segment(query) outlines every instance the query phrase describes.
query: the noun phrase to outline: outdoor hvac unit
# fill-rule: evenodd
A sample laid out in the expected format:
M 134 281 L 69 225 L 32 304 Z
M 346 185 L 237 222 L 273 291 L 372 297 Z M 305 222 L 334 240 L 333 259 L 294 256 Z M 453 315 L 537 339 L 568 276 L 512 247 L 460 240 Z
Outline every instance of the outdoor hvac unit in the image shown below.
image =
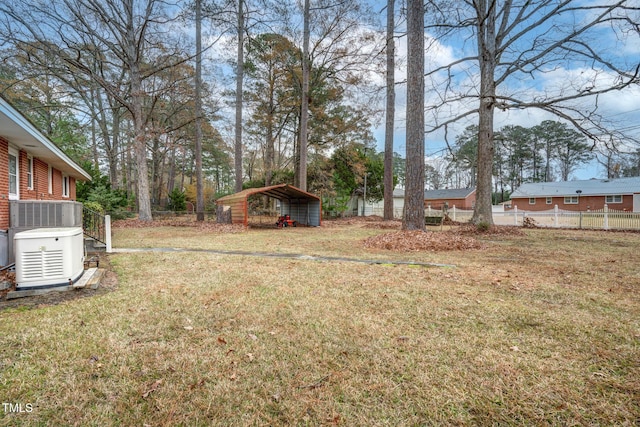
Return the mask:
M 21 290 L 49 288 L 67 286 L 77 281 L 82 275 L 84 271 L 84 243 L 82 227 L 66 227 L 64 228 L 44 228 L 34 229 L 17 233 L 14 238 L 16 282 L 16 288 Z

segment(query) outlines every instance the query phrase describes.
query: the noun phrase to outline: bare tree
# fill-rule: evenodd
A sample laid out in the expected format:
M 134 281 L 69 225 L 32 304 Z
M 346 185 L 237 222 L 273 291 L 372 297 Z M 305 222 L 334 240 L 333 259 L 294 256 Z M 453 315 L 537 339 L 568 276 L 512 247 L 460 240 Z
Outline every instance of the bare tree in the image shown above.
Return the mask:
M 472 223 L 492 223 L 491 196 L 494 142 L 494 114 L 496 110 L 505 110 L 535 108 L 553 114 L 570 123 L 585 135 L 596 141 L 601 135 L 618 133 L 607 128 L 606 119 L 598 108 L 599 98 L 606 93 L 620 90 L 637 83 L 640 66 L 637 61 L 616 53 L 629 40 L 637 41 L 640 32 L 637 27 L 639 8 L 635 2 L 623 0 L 581 3 L 569 0 L 536 0 L 521 2 L 510 0 L 468 0 L 463 2 L 429 1 L 430 9 L 434 18 L 428 29 L 436 32 L 443 40 L 449 37 L 465 41 L 469 36 L 476 41 L 475 51 L 446 65 L 432 69 L 427 73 L 443 102 L 430 108 L 435 123 L 429 130 L 445 128 L 456 122 L 476 115 L 479 123 L 478 146 L 477 197 Z M 565 76 L 561 83 L 528 91 L 510 89 L 512 82 L 522 89 L 522 81 L 542 80 L 546 75 L 563 70 L 568 74 L 572 68 L 580 68 L 581 72 Z M 461 79 L 461 74 L 470 78 Z
M 197 221 L 204 221 L 204 199 L 202 163 L 202 90 L 202 31 L 201 33 L 202 13 L 201 0 L 195 0 L 196 46 L 195 92 L 195 152 L 196 174 L 196 211 Z
M 406 142 L 406 184 L 404 205 L 405 209 L 402 228 L 406 230 L 424 230 L 424 177 L 425 169 L 424 134 L 425 117 L 424 112 L 424 6 L 422 0 L 407 0 L 407 40 L 408 46 L 407 85 Z
M 235 191 L 238 192 L 242 190 L 243 184 L 242 157 L 243 153 L 242 135 L 243 97 L 244 61 L 244 33 L 245 29 L 244 18 L 244 12 L 243 8 L 244 0 L 238 0 L 237 29 L 237 33 L 238 43 L 237 47 L 236 92 L 235 131 L 234 159 L 235 169 Z
M 156 101 L 163 92 L 171 88 L 154 88 L 153 94 L 146 91 L 145 83 L 156 75 L 188 60 L 178 47 L 169 45 L 171 29 L 169 15 L 164 9 L 167 3 L 157 0 L 136 1 L 132 0 L 74 0 L 54 0 L 53 3 L 18 2 L 2 3 L 0 10 L 5 17 L 2 22 L 4 34 L 15 44 L 19 43 L 38 50 L 45 49 L 49 55 L 56 56 L 67 69 L 68 74 L 80 73 L 99 85 L 127 110 L 133 123 L 133 148 L 136 170 L 137 195 L 139 220 L 152 220 L 147 159 L 147 144 L 151 139 L 147 123 Z M 126 86 L 96 71 L 95 61 L 113 69 L 122 69 L 127 77 Z M 93 47 L 90 51 L 100 56 L 92 58 L 87 53 L 87 46 Z
M 386 110 L 385 133 L 384 168 L 384 209 L 383 214 L 384 220 L 394 220 L 393 183 L 393 157 L 395 102 L 395 40 L 394 36 L 395 32 L 395 0 L 387 0 L 387 7 L 386 48 Z
M 302 83 L 300 119 L 299 154 L 298 180 L 299 188 L 305 191 L 307 190 L 307 153 L 308 131 L 309 97 L 310 61 L 309 54 L 310 32 L 310 0 L 304 0 L 303 23 L 303 37 L 302 60 Z

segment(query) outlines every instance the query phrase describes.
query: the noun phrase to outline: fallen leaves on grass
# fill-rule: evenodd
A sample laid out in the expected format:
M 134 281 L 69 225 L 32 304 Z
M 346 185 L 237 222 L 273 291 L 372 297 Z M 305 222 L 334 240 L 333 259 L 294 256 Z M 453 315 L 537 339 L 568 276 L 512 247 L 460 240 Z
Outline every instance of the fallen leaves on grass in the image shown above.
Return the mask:
M 446 232 L 435 233 L 417 230 L 415 231 L 401 231 L 383 234 L 369 238 L 364 241 L 364 246 L 368 248 L 392 250 L 397 251 L 436 251 L 469 250 L 480 249 L 485 246 L 474 238 L 454 233 Z
M 322 225 L 324 227 L 339 227 L 344 226 L 359 225 L 365 228 L 399 228 L 401 221 L 394 220 L 390 221 L 386 221 L 380 216 L 373 215 L 371 216 L 356 216 L 323 220 Z
M 142 394 L 142 397 L 146 399 L 150 394 L 158 389 L 161 385 L 163 381 L 161 380 L 163 379 L 158 379 L 153 383 L 147 391 Z
M 514 226 L 499 226 L 493 225 L 487 229 L 483 229 L 472 224 L 465 224 L 456 229 L 452 229 L 448 232 L 462 235 L 485 236 L 526 236 L 526 233 L 521 228 Z
M 127 229 L 151 227 L 193 227 L 203 231 L 207 231 L 221 233 L 238 233 L 246 231 L 246 226 L 239 224 L 224 224 L 207 221 L 202 222 L 194 221 L 189 221 L 181 219 L 144 221 L 136 219 L 128 219 L 124 220 L 113 221 L 112 228 L 122 228 Z
M 366 223 L 362 226 L 363 228 L 378 229 L 396 229 L 396 230 L 400 229 L 402 225 L 402 221 L 396 220 L 392 220 L 388 221 L 383 221 Z

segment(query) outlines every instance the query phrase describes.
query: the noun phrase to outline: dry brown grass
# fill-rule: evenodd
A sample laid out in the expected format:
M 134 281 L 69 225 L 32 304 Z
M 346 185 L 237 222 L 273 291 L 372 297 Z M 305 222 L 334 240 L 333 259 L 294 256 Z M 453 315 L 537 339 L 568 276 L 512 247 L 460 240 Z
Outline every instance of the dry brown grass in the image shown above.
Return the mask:
M 363 247 L 366 237 L 389 232 L 352 224 L 317 230 L 249 230 L 242 233 L 201 235 L 190 228 L 117 230 L 115 247 L 129 246 L 138 239 L 140 247 L 170 241 L 173 246 L 206 247 L 212 241 L 224 249 L 287 250 L 303 253 L 315 246 L 318 252 L 365 258 L 410 259 L 455 264 L 456 268 L 430 268 L 385 264 L 377 265 L 218 255 L 198 252 L 120 254 L 109 257 L 120 279 L 116 292 L 31 310 L 0 311 L 3 332 L 0 338 L 0 393 L 4 401 L 35 405 L 32 413 L 0 414 L 1 425 L 465 425 L 636 425 L 640 418 L 640 241 L 638 235 L 554 230 L 528 230 L 524 236 L 474 236 L 485 245 L 482 250 L 404 253 Z

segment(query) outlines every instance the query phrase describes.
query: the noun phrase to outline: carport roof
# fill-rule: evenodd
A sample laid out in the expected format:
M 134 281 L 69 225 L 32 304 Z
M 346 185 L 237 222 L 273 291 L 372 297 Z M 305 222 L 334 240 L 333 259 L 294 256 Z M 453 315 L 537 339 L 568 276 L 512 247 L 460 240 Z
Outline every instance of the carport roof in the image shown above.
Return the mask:
M 280 200 L 307 200 L 309 199 L 320 200 L 319 197 L 287 184 L 280 184 L 271 186 L 258 188 L 249 188 L 237 193 L 222 197 L 215 202 L 218 204 L 227 204 L 233 201 L 245 199 L 256 194 L 264 194 L 270 197 Z

